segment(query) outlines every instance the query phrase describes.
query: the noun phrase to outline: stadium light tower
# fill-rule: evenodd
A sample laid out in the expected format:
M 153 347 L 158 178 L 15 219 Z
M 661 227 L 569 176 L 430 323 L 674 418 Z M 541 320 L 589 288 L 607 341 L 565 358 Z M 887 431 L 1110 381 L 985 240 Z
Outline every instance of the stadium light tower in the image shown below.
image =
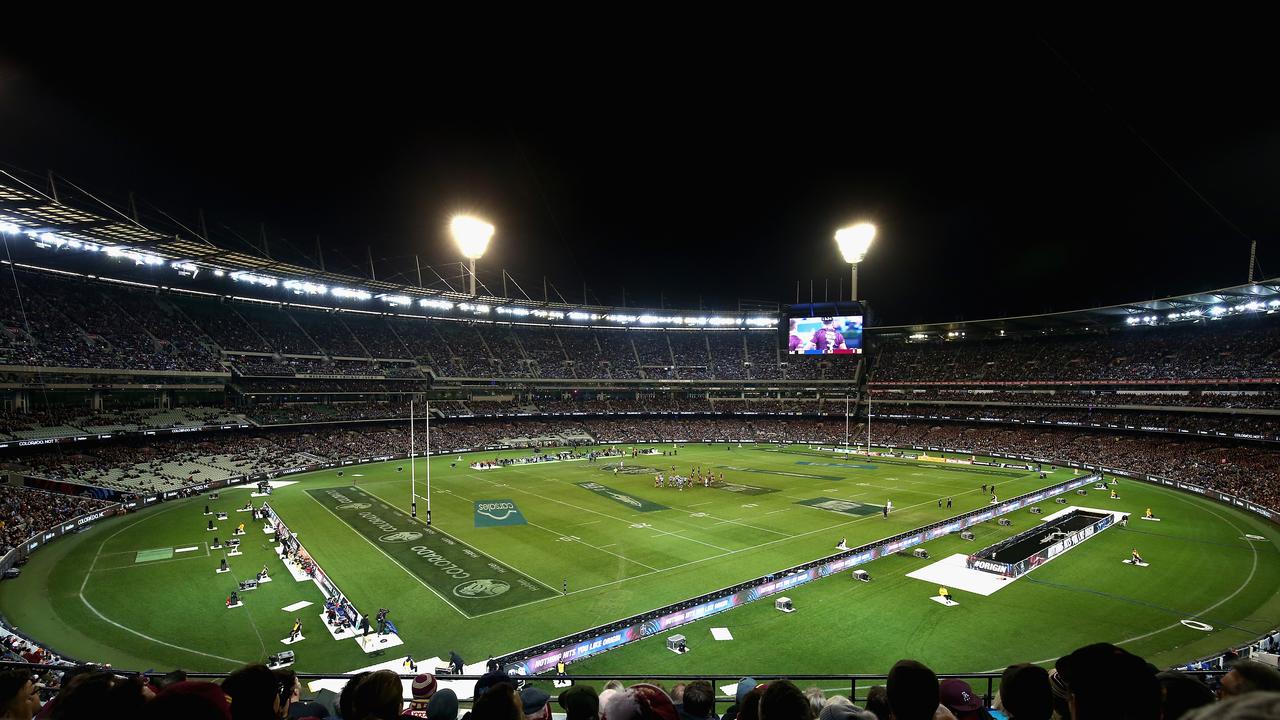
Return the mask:
M 476 260 L 483 255 L 495 229 L 493 225 L 478 218 L 466 215 L 457 215 L 452 218 L 450 225 L 450 230 L 464 257 L 468 258 L 469 262 L 470 282 L 470 295 L 476 296 Z
M 862 261 L 876 235 L 877 229 L 874 224 L 864 222 L 848 227 L 839 229 L 835 235 L 835 239 L 844 258 L 851 266 L 851 300 L 856 301 L 857 297 L 857 264 Z

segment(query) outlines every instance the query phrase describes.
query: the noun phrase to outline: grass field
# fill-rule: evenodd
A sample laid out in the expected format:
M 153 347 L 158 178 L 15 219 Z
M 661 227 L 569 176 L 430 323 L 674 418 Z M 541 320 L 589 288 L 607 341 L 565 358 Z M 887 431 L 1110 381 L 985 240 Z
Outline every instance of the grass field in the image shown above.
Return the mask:
M 1059 469 L 1047 480 L 1019 471 L 887 459 L 857 460 L 806 451 L 689 445 L 675 457 L 625 458 L 625 471 L 613 473 L 614 459 L 473 470 L 454 456 L 431 460 L 433 529 L 409 518 L 409 469 L 405 461 L 351 467 L 289 478 L 298 482 L 278 489 L 269 501 L 325 570 L 364 611 L 388 606 L 406 645 L 388 652 L 428 658 L 456 650 L 470 662 L 528 646 L 830 554 L 841 536 L 853 547 L 987 504 L 979 486 L 995 482 L 1003 499 L 1066 479 L 1071 472 Z M 1165 519 L 1107 531 L 989 597 L 955 591 L 959 607 L 945 608 L 929 600 L 937 586 L 904 576 L 931 561 L 893 555 L 868 565 L 873 583 L 855 583 L 844 573 L 788 591 L 799 611 L 788 616 L 774 611 L 770 598 L 683 627 L 693 652 L 677 657 L 655 637 L 573 665 L 573 671 L 609 673 L 816 673 L 883 672 L 899 657 L 917 657 L 944 671 L 975 671 L 1052 658 L 1090 641 L 1118 641 L 1157 664 L 1168 665 L 1254 638 L 1280 618 L 1280 533 L 1262 520 L 1195 496 L 1125 480 L 1117 502 L 1096 491 L 1070 501 L 1139 513 L 1149 505 Z M 294 646 L 300 671 L 343 672 L 375 663 L 351 641 L 333 641 L 320 625 L 321 594 L 313 584 L 295 582 L 283 568 L 258 524 L 250 522 L 242 556 L 230 559 L 231 574 L 214 574 L 222 552 L 208 547 L 212 535 L 227 538 L 251 489 L 237 487 L 209 504 L 230 515 L 215 534 L 205 531 L 204 498 L 175 502 L 110 521 L 42 548 L 18 578 L 0 585 L 0 610 L 12 624 L 66 654 L 125 667 L 227 670 L 278 651 L 295 615 L 303 618 L 306 640 Z M 980 524 L 973 544 L 952 535 L 926 544 L 934 559 L 974 550 L 1030 527 L 1038 519 L 1021 511 L 1011 527 Z M 652 468 L 675 466 L 684 474 L 694 465 L 725 473 L 729 488 L 654 488 Z M 237 579 L 252 577 L 265 563 L 275 580 L 245 595 L 245 607 L 227 611 L 222 604 Z M 1152 566 L 1141 570 L 1118 562 L 1138 547 Z M 713 642 L 710 627 L 727 627 L 735 640 Z M 1211 633 L 1185 627 L 1183 618 L 1213 625 Z M 425 495 L 425 460 L 418 461 L 419 495 Z M 954 497 L 953 510 L 937 508 L 938 497 Z M 314 604 L 295 613 L 282 610 L 302 600 Z M 886 499 L 896 508 L 887 520 L 879 512 Z

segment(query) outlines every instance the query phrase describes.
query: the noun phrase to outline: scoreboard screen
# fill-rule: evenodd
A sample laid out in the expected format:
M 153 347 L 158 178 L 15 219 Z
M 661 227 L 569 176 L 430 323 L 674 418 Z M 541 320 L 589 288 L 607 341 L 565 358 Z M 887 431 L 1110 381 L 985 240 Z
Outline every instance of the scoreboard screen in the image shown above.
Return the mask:
M 787 353 L 797 355 L 858 354 L 862 352 L 863 315 L 832 315 L 792 316 L 787 318 Z

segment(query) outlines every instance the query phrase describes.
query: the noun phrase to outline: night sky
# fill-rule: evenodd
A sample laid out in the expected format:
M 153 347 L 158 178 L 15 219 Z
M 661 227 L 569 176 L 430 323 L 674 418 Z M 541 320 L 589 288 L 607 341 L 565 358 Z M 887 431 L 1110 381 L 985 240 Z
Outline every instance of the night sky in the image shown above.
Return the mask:
M 831 238 L 838 226 L 865 218 L 879 224 L 880 236 L 859 271 L 860 295 L 874 305 L 879 324 L 981 318 L 1116 303 L 1244 283 L 1250 238 L 1257 239 L 1262 270 L 1280 276 L 1273 238 L 1280 226 L 1280 121 L 1273 111 L 1274 61 L 1267 44 L 1142 37 L 1062 38 L 1025 33 L 962 40 L 918 34 L 843 42 L 789 35 L 787 43 L 755 34 L 721 44 L 693 31 L 625 40 L 548 38 L 465 53 L 449 37 L 416 43 L 343 41 L 294 46 L 276 36 L 226 38 L 215 47 L 187 39 L 74 44 L 75 51 L 0 47 L 0 164 L 61 175 L 122 205 L 128 190 L 191 226 L 202 208 L 216 243 L 245 250 L 265 222 L 272 251 L 280 258 L 313 264 L 319 235 L 329 269 L 367 275 L 366 247 L 371 247 L 379 276 L 414 280 L 413 253 L 438 266 L 459 260 L 445 229 L 454 210 L 474 210 L 499 227 L 480 277 L 497 291 L 504 266 L 537 298 L 544 274 L 570 301 L 581 301 L 585 279 L 592 302 L 645 305 L 732 307 L 738 299 L 791 302 L 799 279 L 806 301 L 811 278 L 821 301 L 826 278 L 831 299 L 849 274 Z

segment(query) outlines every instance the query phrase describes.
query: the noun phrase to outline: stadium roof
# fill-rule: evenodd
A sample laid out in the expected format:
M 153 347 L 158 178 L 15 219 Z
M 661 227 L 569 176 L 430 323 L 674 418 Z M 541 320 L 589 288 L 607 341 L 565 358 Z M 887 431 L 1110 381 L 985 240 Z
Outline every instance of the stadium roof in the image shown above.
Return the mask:
M 1203 292 L 1094 308 L 1043 314 L 942 323 L 885 326 L 874 328 L 876 334 L 889 337 L 920 335 L 916 339 L 953 336 L 957 333 L 972 333 L 976 335 L 1025 334 L 1044 332 L 1086 330 L 1096 326 L 1123 324 L 1146 324 L 1150 325 L 1211 319 L 1240 313 L 1257 312 L 1273 313 L 1280 311 L 1280 277 L 1257 282 Z
M 58 252 L 97 251 L 138 265 L 169 266 L 179 271 L 187 268 L 193 277 L 195 269 L 245 279 L 251 284 L 273 287 L 287 282 L 330 290 L 347 289 L 389 302 L 400 297 L 390 308 L 403 307 L 403 299 L 430 309 L 429 314 L 441 314 L 442 308 L 456 309 L 472 317 L 495 311 L 505 321 L 529 315 L 617 325 L 637 324 L 658 327 L 775 327 L 780 305 L 776 303 L 740 303 L 739 309 L 699 310 L 694 316 L 689 309 L 614 307 L 532 298 L 521 289 L 522 297 L 479 295 L 332 272 L 274 259 L 269 256 L 223 248 L 168 216 L 142 223 L 133 207 L 129 215 L 66 180 L 50 178 L 47 192 L 30 181 L 0 170 L 0 226 L 34 240 L 35 247 Z M 159 232 L 153 227 L 167 227 L 174 232 Z

